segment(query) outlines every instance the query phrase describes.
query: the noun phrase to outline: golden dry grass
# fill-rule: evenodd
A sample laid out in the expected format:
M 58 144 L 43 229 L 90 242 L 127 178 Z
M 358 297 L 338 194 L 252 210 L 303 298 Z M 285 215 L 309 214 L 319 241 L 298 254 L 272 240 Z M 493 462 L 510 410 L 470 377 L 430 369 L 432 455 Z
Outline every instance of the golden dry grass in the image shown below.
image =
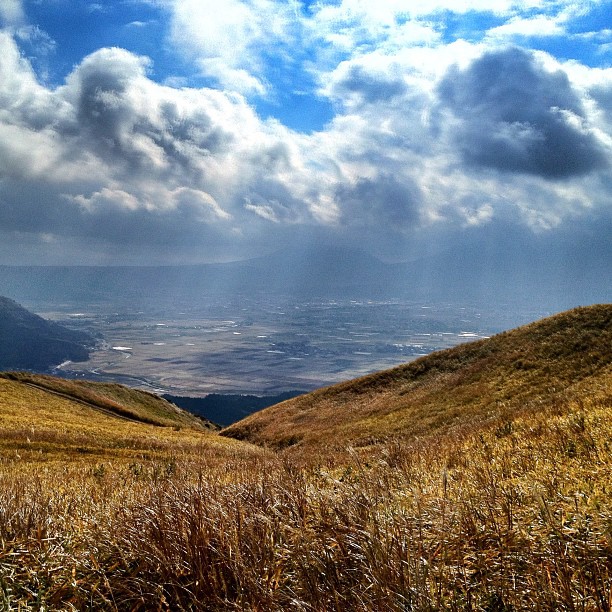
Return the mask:
M 235 443 L 229 446 L 218 436 L 211 433 L 194 420 L 192 427 L 183 426 L 188 420 L 177 421 L 170 425 L 153 425 L 144 422 L 122 418 L 109 413 L 96 410 L 82 403 L 80 399 L 74 400 L 7 378 L 0 378 L 0 461 L 4 463 L 22 464 L 28 462 L 40 462 L 55 460 L 101 461 L 107 459 L 143 459 L 168 456 L 172 454 L 199 454 L 204 449 L 229 449 L 239 446 Z M 126 389 L 123 393 L 128 394 L 132 391 Z M 60 385 L 65 381 L 57 380 Z
M 165 426 L 184 426 L 194 428 L 206 427 L 212 429 L 211 424 L 183 410 L 154 394 L 113 383 L 101 383 L 82 380 L 77 381 L 26 372 L 6 372 L 0 374 L 0 377 L 23 383 L 31 387 L 35 387 L 82 402 L 92 407 L 109 412 L 119 417 L 151 424 Z
M 561 349 L 567 356 L 555 362 L 547 348 L 528 369 L 536 393 L 491 413 L 466 410 L 466 422 L 430 421 L 421 426 L 427 435 L 399 436 L 361 447 L 299 444 L 274 453 L 202 431 L 154 426 L 119 419 L 17 382 L 0 380 L 0 610 L 101 610 L 404 611 L 463 610 L 502 612 L 521 610 L 611 612 L 612 593 L 612 371 L 600 357 L 607 349 L 602 345 L 588 357 L 578 347 Z M 460 372 L 465 380 L 491 390 L 484 365 L 472 378 L 463 371 L 486 357 L 487 345 L 479 343 L 455 353 L 435 356 L 428 363 L 356 382 L 365 396 L 372 389 L 434 382 Z M 503 392 L 525 388 L 525 379 L 520 375 L 497 378 Z M 578 319 L 606 344 L 599 310 L 592 311 L 597 322 L 587 326 L 582 312 Z M 534 372 L 555 365 L 555 384 L 565 381 L 562 391 L 546 389 L 552 379 Z M 434 392 L 445 410 L 452 410 L 458 398 L 443 395 L 443 384 Z M 515 363 L 499 349 L 488 367 L 495 377 L 498 362 Z M 541 338 L 553 348 L 558 319 Z M 530 337 L 508 335 L 518 346 Z M 536 338 L 529 354 L 535 359 L 540 341 Z M 593 334 L 586 331 L 568 335 L 583 339 Z M 360 395 L 346 385 L 347 398 Z
M 459 438 L 447 435 L 382 445 L 376 458 L 349 452 L 345 463 L 299 465 L 280 455 L 250 453 L 235 446 L 231 452 L 168 456 L 149 461 L 47 462 L 34 468 L 4 461 L 0 466 L 0 596 L 4 609 L 207 610 L 499 610 L 559 610 L 610 611 L 612 575 L 612 509 L 609 503 L 612 479 L 612 404 L 608 387 L 585 399 L 475 429 Z

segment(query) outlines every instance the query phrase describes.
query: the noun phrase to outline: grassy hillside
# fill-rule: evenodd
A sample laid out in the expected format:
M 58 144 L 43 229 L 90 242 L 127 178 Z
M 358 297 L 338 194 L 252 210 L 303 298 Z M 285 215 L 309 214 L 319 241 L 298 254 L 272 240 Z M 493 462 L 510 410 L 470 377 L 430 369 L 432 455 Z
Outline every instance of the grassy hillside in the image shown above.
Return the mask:
M 151 394 L 112 384 L 79 382 L 26 373 L 1 373 L 0 378 L 0 455 L 5 462 L 22 464 L 31 461 L 39 462 L 51 460 L 94 460 L 166 458 L 171 455 L 199 453 L 203 448 L 230 449 L 241 445 L 225 445 L 222 439 L 211 433 L 216 427 Z
M 12 300 L 0 296 L 0 369 L 22 369 L 45 370 L 66 360 L 79 361 L 87 361 L 89 354 L 88 348 L 94 345 L 94 339 L 86 333 L 69 329 L 61 325 L 44 319 L 30 312 Z
M 264 421 L 305 400 L 302 423 L 290 409 L 291 419 L 279 422 L 271 437 L 268 423 L 259 429 L 263 442 L 283 448 L 274 452 L 199 429 L 178 425 L 167 427 L 125 419 L 18 379 L 0 378 L 0 610 L 269 610 L 428 612 L 435 610 L 505 612 L 518 610 L 608 612 L 612 609 L 612 384 L 610 349 L 611 306 L 599 306 L 570 312 L 485 341 L 447 351 L 394 370 L 337 386 L 263 411 Z M 327 423 L 313 412 L 316 399 L 334 407 L 336 417 Z M 295 431 L 309 421 L 313 433 L 288 446 Z M 96 393 L 117 402 L 117 394 Z M 366 446 L 347 449 L 357 440 Z
M 451 431 L 457 432 L 492 423 L 508 422 L 520 413 L 563 404 L 575 397 L 580 398 L 590 389 L 610 385 L 612 373 L 612 305 L 598 305 L 572 310 L 490 338 L 432 354 L 400 367 L 330 387 L 287 401 L 254 414 L 224 430 L 223 435 L 277 448 L 293 446 L 296 453 L 323 452 L 333 453 L 347 446 L 364 447 L 391 440 L 408 440 L 417 436 L 438 435 Z
M 119 384 L 69 380 L 51 376 L 21 372 L 0 372 L 0 378 L 17 381 L 26 386 L 37 388 L 81 402 L 95 409 L 107 412 L 120 418 L 161 426 L 184 426 L 198 428 L 216 429 L 217 427 L 209 421 L 201 419 L 154 394 L 139 390 L 129 388 Z

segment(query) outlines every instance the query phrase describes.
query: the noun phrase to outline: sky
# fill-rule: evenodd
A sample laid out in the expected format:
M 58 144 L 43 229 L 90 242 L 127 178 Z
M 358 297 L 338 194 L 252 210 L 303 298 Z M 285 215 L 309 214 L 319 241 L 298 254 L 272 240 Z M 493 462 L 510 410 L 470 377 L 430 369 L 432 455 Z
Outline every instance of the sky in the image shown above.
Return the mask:
M 612 2 L 563 0 L 323 0 L 316 2 L 293 0 L 0 0 L 0 264 L 167 264 L 229 261 L 267 254 L 294 244 L 334 244 L 361 248 L 386 261 L 405 261 L 467 243 L 484 244 L 505 237 L 564 246 L 587 245 L 611 254 L 612 221 Z

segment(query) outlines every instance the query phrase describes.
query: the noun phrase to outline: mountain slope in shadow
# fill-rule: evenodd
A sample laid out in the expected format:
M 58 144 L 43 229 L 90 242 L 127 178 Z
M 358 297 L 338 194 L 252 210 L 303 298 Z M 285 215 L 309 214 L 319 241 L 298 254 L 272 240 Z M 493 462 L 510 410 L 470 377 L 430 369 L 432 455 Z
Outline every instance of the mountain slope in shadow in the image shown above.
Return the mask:
M 84 361 L 88 359 L 89 349 L 95 342 L 93 338 L 84 332 L 72 330 L 54 322 L 48 321 L 32 313 L 12 300 L 4 297 L 0 297 L 0 369 L 16 369 L 45 370 L 66 360 L 77 361 Z

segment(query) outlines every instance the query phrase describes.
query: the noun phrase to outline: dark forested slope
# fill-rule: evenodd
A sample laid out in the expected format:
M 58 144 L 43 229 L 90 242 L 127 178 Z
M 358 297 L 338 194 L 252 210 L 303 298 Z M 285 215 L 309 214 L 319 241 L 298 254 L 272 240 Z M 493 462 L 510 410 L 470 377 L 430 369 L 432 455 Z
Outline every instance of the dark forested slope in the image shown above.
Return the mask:
M 44 319 L 32 313 L 12 300 L 4 297 L 0 297 L 0 369 L 18 369 L 45 370 L 66 360 L 83 361 L 87 359 L 89 354 L 88 348 L 94 344 L 94 339 L 86 333 L 69 329 L 61 325 Z

